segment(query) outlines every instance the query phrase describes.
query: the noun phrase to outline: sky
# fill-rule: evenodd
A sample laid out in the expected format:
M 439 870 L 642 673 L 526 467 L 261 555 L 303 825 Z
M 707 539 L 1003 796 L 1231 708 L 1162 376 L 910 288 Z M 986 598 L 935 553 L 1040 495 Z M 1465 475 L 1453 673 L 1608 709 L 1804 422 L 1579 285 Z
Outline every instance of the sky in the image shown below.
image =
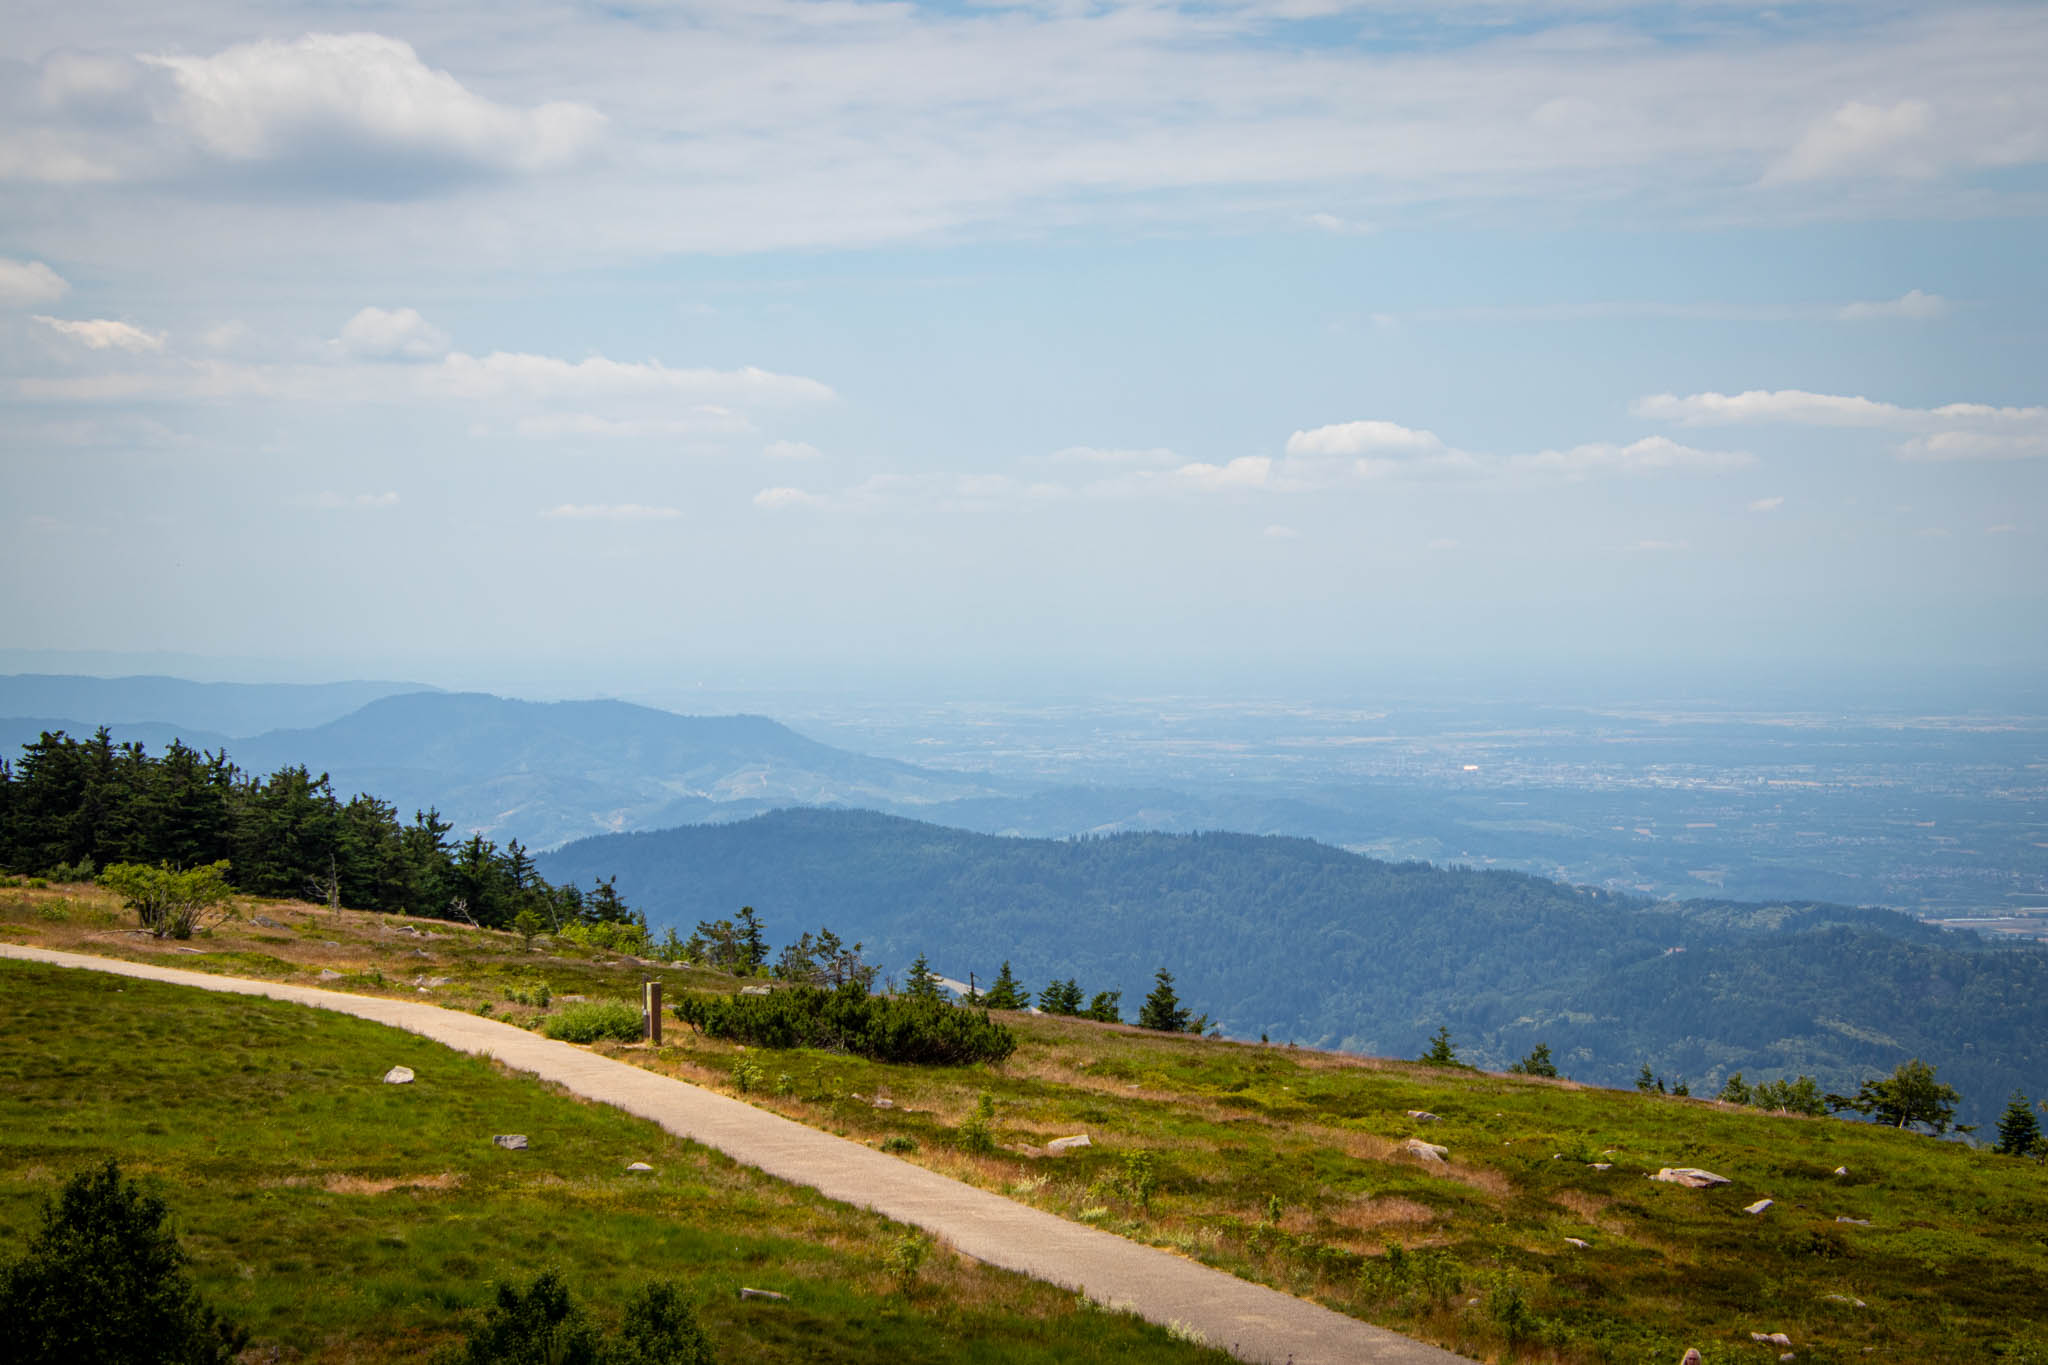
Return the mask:
M 2039 675 L 2048 648 L 2048 6 L 1335 0 L 928 4 L 803 0 L 688 3 L 138 4 L 14 0 L 0 48 L 0 650 L 12 662 L 185 658 L 250 677 L 380 676 L 573 695 L 673 686 L 1307 687 L 1389 675 L 1859 677 Z

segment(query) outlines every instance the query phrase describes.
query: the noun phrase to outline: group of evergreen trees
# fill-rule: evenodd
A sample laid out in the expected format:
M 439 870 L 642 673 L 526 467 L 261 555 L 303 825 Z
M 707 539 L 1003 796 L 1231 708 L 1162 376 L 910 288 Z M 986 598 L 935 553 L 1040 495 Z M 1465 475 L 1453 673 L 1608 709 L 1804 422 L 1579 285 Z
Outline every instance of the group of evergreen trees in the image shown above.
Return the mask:
M 510 928 L 524 913 L 539 931 L 558 932 L 570 925 L 632 925 L 644 930 L 645 918 L 623 903 L 610 879 L 589 890 L 548 884 L 517 839 L 502 848 L 479 834 L 451 843 L 451 825 L 430 808 L 403 825 L 393 805 L 366 793 L 340 801 L 326 777 L 292 765 L 263 778 L 244 773 L 222 753 L 202 753 L 175 741 L 157 758 L 138 743 L 114 744 L 104 726 L 89 741 L 46 731 L 12 765 L 0 759 L 0 869 L 82 880 L 115 863 L 194 868 L 225 861 L 233 888 L 244 894 L 314 899 L 331 905 L 469 921 L 485 927 Z
M 1084 994 L 1075 977 L 1064 980 L 1054 979 L 1037 995 L 1037 1006 L 1043 1013 L 1113 1023 L 1120 1022 L 1121 991 L 1099 991 L 1083 1005 Z M 1154 989 L 1140 1008 L 1138 1026 L 1164 1031 L 1203 1034 L 1210 1029 L 1209 1015 L 1195 1016 L 1181 1005 L 1173 988 L 1174 977 L 1163 967 L 1156 973 Z M 1016 981 L 1010 962 L 1005 960 L 994 983 L 977 999 L 991 1009 L 1023 1010 L 1032 1007 L 1032 995 Z

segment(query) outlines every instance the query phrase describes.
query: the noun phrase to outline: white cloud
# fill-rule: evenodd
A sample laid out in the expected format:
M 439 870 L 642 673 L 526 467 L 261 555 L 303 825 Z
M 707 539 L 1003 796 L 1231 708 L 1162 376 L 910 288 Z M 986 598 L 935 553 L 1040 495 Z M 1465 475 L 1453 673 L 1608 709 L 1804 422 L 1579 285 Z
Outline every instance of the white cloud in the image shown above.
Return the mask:
M 752 499 L 755 506 L 769 510 L 774 510 L 793 507 L 819 505 L 824 499 L 798 488 L 784 486 L 761 489 Z
M 448 352 L 448 337 L 411 307 L 390 310 L 372 306 L 362 308 L 343 325 L 335 345 L 347 354 L 363 358 L 396 358 L 422 360 L 438 358 Z
M 658 361 L 620 362 L 597 355 L 577 362 L 535 354 L 496 352 L 480 357 L 456 351 L 424 376 L 429 390 L 451 396 L 476 399 L 523 397 L 543 399 L 669 394 L 771 402 L 822 401 L 835 397 L 831 387 L 807 378 L 774 373 L 751 366 L 735 370 L 672 369 Z
M 1222 465 L 1200 462 L 1187 463 L 1174 470 L 1171 477 L 1179 484 L 1202 491 L 1223 491 L 1266 486 L 1274 464 L 1268 456 L 1241 456 L 1233 459 Z
M 2044 422 L 2040 430 L 2010 433 L 1969 430 L 1952 430 L 1911 438 L 1900 445 L 1897 452 L 1901 458 L 1916 461 L 1938 462 L 1979 459 L 2003 460 L 2048 457 L 2048 422 Z
M 1914 289 L 1893 300 L 1853 302 L 1838 309 L 1837 317 L 1846 321 L 1898 320 L 1928 320 L 1944 316 L 1951 310 L 1948 301 L 1941 296 Z
M 573 504 L 565 503 L 543 511 L 540 515 L 547 519 L 579 520 L 632 521 L 673 520 L 681 516 L 679 509 L 667 506 L 651 506 L 631 503 L 617 504 Z
M 769 443 L 762 452 L 765 457 L 772 459 L 815 459 L 821 457 L 822 453 L 816 446 L 807 442 L 787 440 L 778 440 Z
M 1560 474 L 1572 478 L 1583 478 L 1598 473 L 1639 473 L 1668 470 L 1721 471 L 1749 467 L 1756 463 L 1755 457 L 1745 452 L 1705 450 L 1683 445 L 1661 436 L 1651 436 L 1623 445 L 1612 443 L 1587 443 L 1564 450 L 1546 450 L 1532 454 L 1511 456 L 1506 463 L 1510 469 Z
M 1103 448 L 1087 446 L 1070 446 L 1054 452 L 1045 458 L 1056 463 L 1074 463 L 1091 465 L 1164 467 L 1176 463 L 1179 457 L 1169 449 L 1159 447 L 1147 448 Z
M 589 150 L 605 120 L 587 105 L 554 101 L 527 110 L 508 107 L 474 94 L 447 72 L 426 66 L 407 42 L 373 33 L 308 34 L 294 42 L 261 41 L 230 47 L 209 57 L 146 55 L 140 60 L 171 75 L 176 98 L 163 115 L 210 155 L 228 163 L 277 165 L 309 185 L 327 177 L 333 188 L 393 188 L 395 182 L 410 181 L 416 189 L 461 173 L 545 171 L 568 165 Z
M 1388 421 L 1362 420 L 1296 431 L 1287 440 L 1285 450 L 1290 457 L 1343 456 L 1399 457 L 1438 454 L 1447 448 L 1433 432 L 1410 428 Z
M 324 490 L 311 500 L 311 505 L 324 510 L 366 510 L 387 508 L 398 505 L 400 501 L 399 495 L 394 491 L 372 494 L 346 495 Z
M 1301 532 L 1290 526 L 1279 524 L 1273 524 L 1265 527 L 1262 533 L 1267 538 L 1283 540 L 1292 540 L 1301 538 Z
M 50 303 L 62 297 L 69 289 L 68 283 L 52 268 L 40 261 L 24 261 L 0 257 L 0 307 L 26 307 Z
M 585 412 L 562 412 L 540 413 L 520 417 L 513 427 L 518 436 L 529 439 L 589 438 L 620 439 L 667 437 L 704 437 L 748 434 L 755 428 L 743 414 L 717 404 L 698 405 L 680 417 L 616 418 Z
M 2017 525 L 2012 523 L 2001 523 L 1987 526 L 1984 531 L 1984 535 L 2003 535 L 2016 533 L 2018 529 Z
M 1316 212 L 1304 216 L 1305 223 L 1322 231 L 1336 235 L 1366 235 L 1376 230 L 1374 224 L 1363 220 L 1349 219 L 1326 212 Z
M 234 346 L 248 335 L 249 329 L 245 323 L 231 319 L 209 327 L 199 333 L 199 340 L 203 346 L 213 350 L 224 350 Z
M 1976 403 L 1953 403 L 1927 408 L 1913 408 L 1856 396 L 1823 394 L 1799 390 L 1755 390 L 1733 395 L 1710 392 L 1680 397 L 1668 393 L 1636 400 L 1631 409 L 1638 415 L 1691 425 L 1778 423 L 1916 433 L 1894 449 L 1901 459 L 1931 461 L 2048 457 L 2048 406 L 1998 406 Z
M 113 320 L 68 320 L 37 314 L 32 319 L 93 350 L 117 349 L 132 352 L 157 352 L 164 348 L 165 334 L 148 332 L 129 323 Z
M 1850 100 L 1810 126 L 1797 143 L 1765 174 L 1766 184 L 1870 174 L 1926 176 L 1932 169 L 1925 155 L 1915 149 L 1933 124 L 1933 112 L 1927 101 L 1906 98 L 1888 107 Z
M 1751 501 L 1747 506 L 1749 511 L 1757 513 L 1767 513 L 1776 511 L 1783 506 L 1786 499 L 1782 496 L 1770 496 Z

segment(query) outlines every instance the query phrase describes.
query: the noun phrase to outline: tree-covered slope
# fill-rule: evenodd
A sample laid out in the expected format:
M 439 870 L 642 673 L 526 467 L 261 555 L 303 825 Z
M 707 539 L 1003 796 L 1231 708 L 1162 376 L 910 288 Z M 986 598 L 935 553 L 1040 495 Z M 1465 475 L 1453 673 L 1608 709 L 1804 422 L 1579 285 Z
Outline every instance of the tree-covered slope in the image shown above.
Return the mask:
M 947 976 L 989 975 L 1006 959 L 1029 985 L 1075 975 L 1087 990 L 1122 989 L 1130 1009 L 1162 963 L 1175 972 L 1183 998 L 1237 1036 L 1288 1039 L 1388 1055 L 1416 1055 L 1433 1028 L 1447 1023 L 1467 1059 L 1499 1067 L 1548 1040 L 1567 1074 L 1606 1084 L 1627 1083 L 1645 1061 L 1668 1079 L 1714 1089 L 1733 1070 L 1757 1078 L 1801 1071 L 1840 1091 L 1908 1056 L 1924 1056 L 1964 1090 L 1971 1117 L 1993 1110 L 2015 1085 L 2041 1089 L 2048 1065 L 2048 952 L 1947 937 L 1893 912 L 1832 906 L 1648 902 L 1510 873 L 1379 862 L 1306 840 L 1229 834 L 1132 834 L 1089 840 L 1003 839 L 863 812 L 791 810 L 737 823 L 579 840 L 540 861 L 557 881 L 617 873 L 620 891 L 659 928 L 757 907 L 778 939 L 825 922 L 898 972 L 920 950 Z

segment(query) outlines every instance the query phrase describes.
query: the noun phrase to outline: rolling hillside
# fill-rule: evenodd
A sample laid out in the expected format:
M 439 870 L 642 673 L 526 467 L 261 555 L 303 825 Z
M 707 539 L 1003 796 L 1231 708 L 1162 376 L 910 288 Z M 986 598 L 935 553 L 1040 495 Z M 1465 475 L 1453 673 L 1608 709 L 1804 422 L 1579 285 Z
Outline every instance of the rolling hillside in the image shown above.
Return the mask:
M 1438 1024 L 1448 1025 L 1470 1059 L 1500 1068 L 1546 1040 L 1567 1073 L 1598 1084 L 1628 1084 L 1645 1061 L 1669 1080 L 1710 1092 L 1735 1070 L 1752 1079 L 1807 1073 L 1839 1091 L 1912 1055 L 1934 1062 L 1965 1093 L 1968 1117 L 1985 1118 L 2015 1085 L 2040 1090 L 2048 1075 L 2048 953 L 1950 937 L 1897 913 L 1835 906 L 1649 902 L 1511 873 L 1380 862 L 1306 840 L 1226 834 L 1140 834 L 1062 841 L 996 838 L 864 812 L 789 810 L 737 823 L 581 840 L 541 859 L 543 874 L 558 881 L 617 873 L 621 891 L 659 927 L 730 915 L 743 903 L 757 907 L 778 941 L 824 922 L 897 973 L 920 951 L 946 976 L 991 975 L 1005 959 L 1032 988 L 1072 974 L 1086 990 L 1120 989 L 1131 1014 L 1161 964 L 1175 972 L 1182 997 L 1233 1036 L 1285 1039 L 1382 1055 L 1415 1055 Z

